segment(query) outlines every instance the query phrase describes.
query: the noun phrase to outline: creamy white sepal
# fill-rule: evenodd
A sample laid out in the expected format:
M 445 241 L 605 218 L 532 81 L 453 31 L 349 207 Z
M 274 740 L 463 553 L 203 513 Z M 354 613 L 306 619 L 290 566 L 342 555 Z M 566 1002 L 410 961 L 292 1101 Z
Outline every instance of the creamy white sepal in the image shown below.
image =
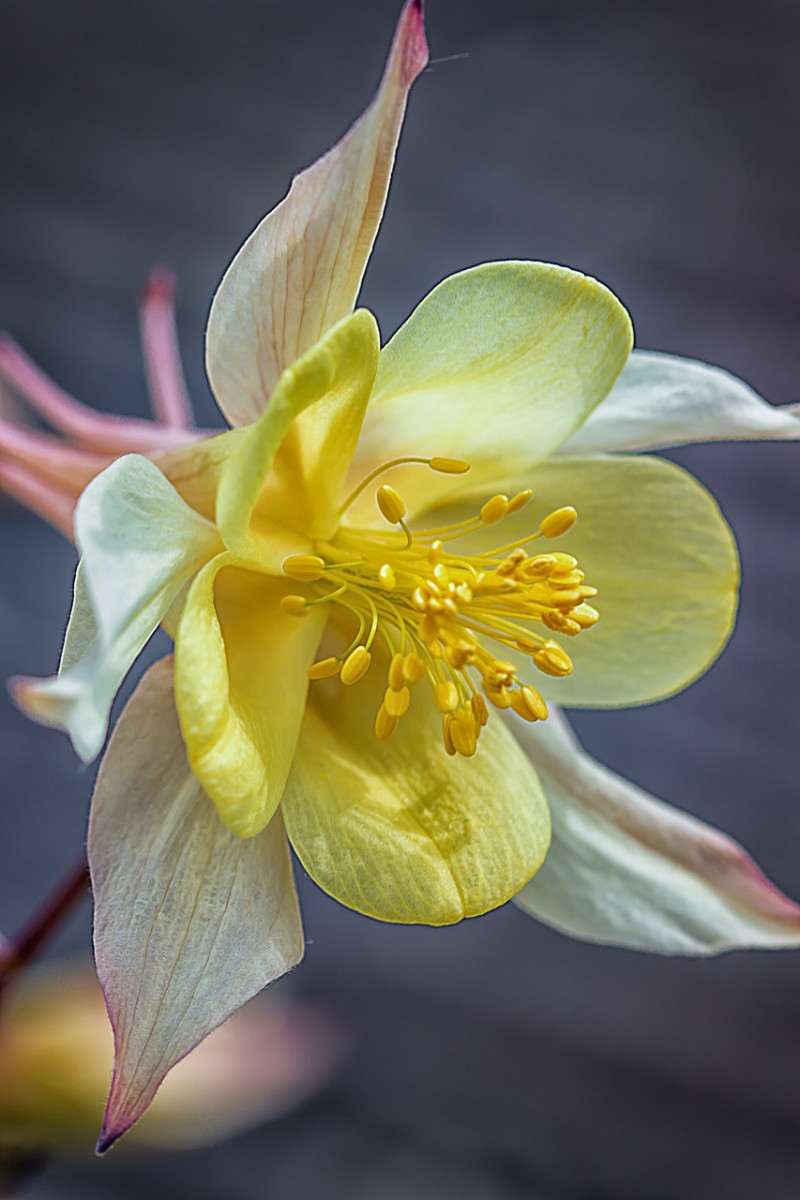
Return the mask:
M 608 395 L 557 452 L 565 455 L 658 449 L 701 442 L 745 440 L 800 440 L 800 405 L 775 406 L 767 403 L 748 385 L 723 369 L 698 361 L 662 353 L 635 350 Z
M 128 670 L 189 579 L 221 546 L 216 528 L 187 505 L 155 465 L 143 457 L 130 454 L 118 460 L 88 484 L 78 503 L 75 516 L 75 535 L 81 559 L 76 576 L 72 611 L 66 634 L 58 675 L 44 680 L 19 679 L 12 684 L 16 701 L 35 720 L 67 731 L 80 758 L 90 762 L 103 747 L 112 701 Z
M 145 1111 L 168 1070 L 243 1003 L 301 960 L 304 942 L 287 843 L 279 814 L 260 836 L 243 840 L 227 830 L 188 766 L 174 706 L 171 657 L 160 661 L 145 675 L 116 726 L 98 777 L 89 829 L 89 854 L 95 900 L 95 954 L 115 1036 L 115 1068 L 99 1149 L 102 1153 Z
M 282 372 L 313 346 L 324 333 L 352 311 L 384 208 L 409 89 L 428 60 L 421 0 L 407 0 L 399 20 L 377 96 L 342 140 L 294 179 L 286 197 L 263 219 L 238 252 L 226 272 L 213 301 L 207 329 L 207 372 L 222 412 L 233 425 L 250 424 L 258 418 Z
M 562 932 L 584 940 L 671 955 L 707 956 L 734 949 L 787 947 L 800 945 L 800 907 L 778 891 L 741 847 L 719 831 L 662 802 L 599 764 L 583 751 L 563 715 L 553 709 L 548 720 L 533 727 L 515 719 L 514 730 L 533 761 L 548 798 L 553 824 L 552 844 L 540 872 L 514 899 L 523 910 Z

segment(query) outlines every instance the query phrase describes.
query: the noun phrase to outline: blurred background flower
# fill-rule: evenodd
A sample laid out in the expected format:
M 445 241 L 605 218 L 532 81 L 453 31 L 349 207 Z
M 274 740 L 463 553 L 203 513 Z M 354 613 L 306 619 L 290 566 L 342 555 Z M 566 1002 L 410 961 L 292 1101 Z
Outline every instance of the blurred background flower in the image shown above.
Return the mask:
M 104 1109 L 113 1056 L 113 1041 L 103 997 L 90 962 L 62 963 L 22 975 L 4 998 L 0 1038 L 0 1159 L 57 1152 L 92 1153 Z M 343 1043 L 332 1023 L 310 1007 L 270 993 L 246 1006 L 205 1040 L 201 1050 L 183 1060 L 174 1070 L 127 1144 L 135 1148 L 188 1149 L 211 1144 L 287 1112 L 321 1088 L 342 1056 Z

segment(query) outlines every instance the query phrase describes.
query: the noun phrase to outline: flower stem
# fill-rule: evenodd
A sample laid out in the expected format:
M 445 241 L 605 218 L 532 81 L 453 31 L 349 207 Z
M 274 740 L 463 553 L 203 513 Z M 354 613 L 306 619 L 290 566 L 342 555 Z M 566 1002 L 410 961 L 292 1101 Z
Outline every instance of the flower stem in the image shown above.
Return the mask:
M 90 884 L 87 860 L 83 857 L 57 886 L 41 906 L 11 941 L 0 945 L 0 996 L 13 975 L 29 963 L 78 901 L 84 896 Z

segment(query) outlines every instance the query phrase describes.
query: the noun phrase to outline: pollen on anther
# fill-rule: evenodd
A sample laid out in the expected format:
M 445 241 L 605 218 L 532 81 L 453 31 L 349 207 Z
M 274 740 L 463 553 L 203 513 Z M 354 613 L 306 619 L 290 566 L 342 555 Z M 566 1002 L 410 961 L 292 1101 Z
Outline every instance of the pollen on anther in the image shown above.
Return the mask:
M 509 515 L 517 512 L 524 508 L 533 496 L 533 489 L 525 489 L 513 497 L 509 502 L 507 511 Z
M 280 603 L 280 607 L 284 613 L 291 616 L 300 617 L 308 616 L 309 612 L 309 608 L 306 599 L 302 596 L 294 594 L 290 594 L 281 598 Z
M 435 456 L 429 460 L 428 464 L 430 468 L 439 473 L 452 474 L 461 474 L 471 470 L 471 464 L 463 460 L 439 456 Z
M 341 668 L 341 664 L 339 660 L 333 657 L 317 661 L 307 669 L 307 677 L 311 680 L 319 680 L 331 677 L 338 674 Z
M 409 710 L 411 699 L 411 695 L 409 687 L 405 686 L 399 691 L 387 687 L 384 699 L 383 706 L 390 715 L 398 718 L 404 715 Z
M 315 582 L 323 577 L 326 562 L 318 556 L 309 554 L 291 555 L 283 561 L 282 568 L 285 575 L 298 581 L 309 582 Z
M 453 712 L 458 708 L 459 700 L 458 691 L 455 684 L 451 681 L 439 681 L 434 687 L 434 697 L 437 707 L 444 713 Z
M 505 495 L 499 494 L 493 497 L 483 505 L 480 511 L 481 519 L 483 524 L 487 525 L 495 523 L 500 520 L 507 514 L 509 507 L 509 500 Z
M 376 498 L 379 509 L 386 520 L 391 524 L 398 524 L 405 517 L 407 510 L 405 502 L 395 489 L 389 485 L 383 485 L 377 489 Z
M 381 586 L 388 591 L 394 590 L 396 583 L 396 578 L 394 570 L 389 563 L 384 563 L 380 568 L 378 572 L 378 578 Z
M 365 675 L 371 664 L 372 656 L 365 646 L 359 645 L 349 654 L 342 665 L 340 676 L 342 684 L 351 685 L 356 683 Z
M 539 532 L 546 538 L 556 538 L 567 532 L 577 520 L 577 511 L 572 506 L 566 506 L 552 512 L 540 522 Z

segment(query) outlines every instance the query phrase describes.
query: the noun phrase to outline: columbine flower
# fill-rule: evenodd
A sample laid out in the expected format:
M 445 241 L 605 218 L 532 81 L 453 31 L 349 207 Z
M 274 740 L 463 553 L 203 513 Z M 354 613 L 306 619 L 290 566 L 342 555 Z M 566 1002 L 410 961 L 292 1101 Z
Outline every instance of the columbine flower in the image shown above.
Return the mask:
M 386 920 L 440 924 L 487 911 L 509 899 L 575 935 L 667 952 L 708 953 L 737 946 L 800 942 L 800 910 L 775 890 L 734 843 L 619 781 L 582 755 L 552 705 L 634 705 L 671 694 L 705 670 L 728 638 L 735 612 L 739 563 L 731 534 L 713 499 L 689 474 L 662 459 L 610 453 L 713 438 L 799 436 L 795 414 L 773 409 L 724 372 L 665 356 L 633 354 L 629 317 L 605 286 L 565 268 L 527 262 L 487 264 L 440 283 L 382 351 L 373 315 L 352 308 L 381 214 L 408 88 L 427 60 L 420 3 L 405 6 L 378 96 L 344 140 L 303 174 L 236 255 L 213 302 L 208 329 L 208 377 L 232 431 L 171 450 L 121 458 L 89 484 L 76 507 L 75 534 L 82 559 L 58 678 L 17 684 L 18 699 L 33 716 L 66 729 L 85 760 L 100 752 L 116 688 L 159 623 L 175 638 L 175 655 L 147 673 L 115 728 L 98 777 L 90 828 L 98 965 L 116 1034 L 116 1067 L 101 1145 L 105 1148 L 144 1110 L 168 1068 L 245 999 L 298 961 L 304 948 L 284 828 L 304 867 L 328 893 L 363 913 Z

